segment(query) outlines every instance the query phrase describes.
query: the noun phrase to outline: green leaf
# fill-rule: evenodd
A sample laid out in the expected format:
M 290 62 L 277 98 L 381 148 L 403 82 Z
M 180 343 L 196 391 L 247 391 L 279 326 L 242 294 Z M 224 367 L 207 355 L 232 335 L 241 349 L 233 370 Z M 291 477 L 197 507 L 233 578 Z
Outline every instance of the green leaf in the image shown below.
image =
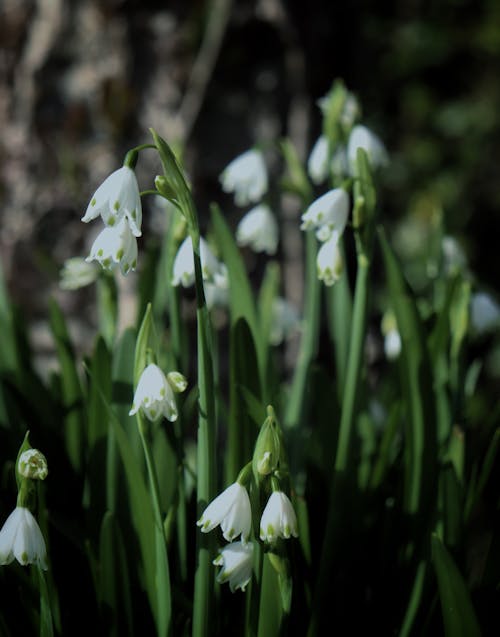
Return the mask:
M 464 580 L 454 561 L 437 535 L 433 533 L 432 540 L 432 560 L 437 577 L 442 610 L 445 637 L 479 637 L 482 633 Z
M 38 575 L 40 595 L 40 637 L 53 637 L 54 633 L 51 608 L 50 597 L 44 572 L 38 567 Z
M 151 304 L 148 304 L 137 338 L 135 351 L 134 374 L 134 386 L 137 386 L 139 380 L 142 373 L 147 366 L 149 362 L 153 362 L 151 358 L 157 359 L 158 343 L 154 327 Z

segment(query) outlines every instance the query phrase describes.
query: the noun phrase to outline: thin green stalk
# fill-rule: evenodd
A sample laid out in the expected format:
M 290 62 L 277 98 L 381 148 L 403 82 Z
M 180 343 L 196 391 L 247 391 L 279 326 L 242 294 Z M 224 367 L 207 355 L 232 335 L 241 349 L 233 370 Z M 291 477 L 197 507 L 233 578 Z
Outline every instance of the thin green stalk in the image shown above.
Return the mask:
M 169 566 L 166 540 L 160 503 L 159 488 L 152 452 L 146 431 L 147 424 L 142 415 L 138 414 L 137 418 L 139 431 L 145 457 L 155 520 L 155 544 L 157 559 L 156 581 L 157 587 L 157 633 L 159 637 L 165 637 L 169 634 L 171 618 L 171 599 Z M 165 559 L 159 560 L 160 554 Z

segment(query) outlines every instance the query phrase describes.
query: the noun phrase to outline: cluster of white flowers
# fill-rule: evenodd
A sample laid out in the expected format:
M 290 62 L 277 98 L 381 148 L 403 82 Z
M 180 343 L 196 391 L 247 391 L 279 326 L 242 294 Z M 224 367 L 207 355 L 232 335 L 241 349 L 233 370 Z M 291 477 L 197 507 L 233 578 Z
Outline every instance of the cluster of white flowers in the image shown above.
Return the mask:
M 166 377 L 161 368 L 151 362 L 144 370 L 140 376 L 134 396 L 133 403 L 129 415 L 134 415 L 140 411 L 151 421 L 155 421 L 161 416 L 163 416 L 172 422 L 176 420 L 178 416 L 178 412 L 174 394 L 182 392 L 187 388 L 187 380 L 182 374 L 176 371 L 168 373 Z
M 101 184 L 92 197 L 82 221 L 86 223 L 100 216 L 105 226 L 95 240 L 86 261 L 98 261 L 103 268 L 111 270 L 118 266 L 124 275 L 137 267 L 137 237 L 141 236 L 142 210 L 139 190 L 135 172 L 129 167 L 125 165 L 113 173 Z
M 207 533 L 220 525 L 224 538 L 230 543 L 221 549 L 220 553 L 213 563 L 222 566 L 217 578 L 220 583 L 228 581 L 232 592 L 239 588 L 243 591 L 250 580 L 252 572 L 253 544 L 249 539 L 252 525 L 252 519 L 250 499 L 246 487 L 236 481 L 228 487 L 207 506 L 197 523 L 203 533 Z M 271 495 L 262 514 L 260 524 L 260 539 L 272 544 L 279 538 L 298 537 L 297 518 L 289 498 L 282 491 L 275 491 Z M 239 535 L 241 540 L 233 542 Z

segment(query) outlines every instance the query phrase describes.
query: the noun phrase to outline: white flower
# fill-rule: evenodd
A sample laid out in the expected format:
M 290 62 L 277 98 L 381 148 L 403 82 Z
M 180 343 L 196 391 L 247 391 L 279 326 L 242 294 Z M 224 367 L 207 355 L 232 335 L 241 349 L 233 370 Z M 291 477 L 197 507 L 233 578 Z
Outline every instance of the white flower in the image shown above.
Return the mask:
M 471 323 L 474 330 L 480 334 L 487 332 L 500 326 L 500 307 L 496 302 L 489 294 L 483 292 L 479 292 L 472 295 L 471 302 Z
M 20 456 L 18 462 L 18 471 L 23 477 L 33 479 L 44 480 L 48 474 L 48 468 L 46 459 L 43 453 L 36 449 L 30 448 L 23 452 Z
M 269 341 L 272 345 L 277 346 L 295 330 L 298 329 L 300 323 L 298 314 L 294 307 L 285 299 L 281 297 L 274 298 L 272 309 L 272 318 L 271 329 L 269 337 Z
M 387 359 L 392 360 L 396 359 L 400 355 L 401 349 L 401 338 L 399 332 L 396 328 L 392 328 L 385 334 L 384 341 L 384 349 Z
M 373 168 L 382 167 L 388 163 L 388 157 L 387 152 L 380 138 L 373 133 L 370 129 L 362 125 L 355 125 L 352 130 L 349 137 L 347 153 L 349 166 L 352 174 L 355 175 L 357 163 L 356 161 L 358 148 L 363 148 L 366 152 Z
M 211 531 L 220 524 L 225 539 L 230 542 L 239 535 L 241 534 L 241 541 L 246 542 L 249 536 L 251 528 L 251 513 L 250 500 L 246 488 L 237 482 L 235 482 L 227 488 L 220 494 L 207 506 L 197 524 L 204 533 Z
M 87 263 L 95 260 L 99 262 L 103 268 L 113 270 L 119 263 L 122 274 L 126 275 L 131 270 L 135 270 L 137 263 L 137 240 L 131 231 L 127 221 L 123 218 L 115 227 L 105 227 L 96 238 L 90 250 L 90 254 L 86 259 Z
M 349 169 L 347 157 L 347 152 L 345 146 L 339 146 L 335 151 L 332 158 L 331 163 L 331 171 L 334 176 L 338 178 L 343 178 L 349 174 Z
M 271 495 L 262 514 L 260 525 L 260 539 L 271 543 L 280 537 L 286 539 L 290 538 L 291 536 L 298 537 L 297 519 L 292 504 L 286 494 L 280 491 L 275 491 Z
M 180 283 L 184 287 L 192 286 L 195 280 L 193 251 L 191 238 L 189 235 L 180 246 L 176 255 L 173 266 L 173 272 L 172 285 L 177 287 Z M 204 239 L 200 237 L 200 255 L 203 279 L 213 281 L 215 276 L 221 272 L 221 265 L 213 253 Z
M 356 120 L 360 113 L 360 107 L 359 103 L 357 99 L 352 93 L 348 92 L 346 96 L 340 117 L 340 122 L 346 129 L 350 129 Z
M 82 219 L 83 222 L 88 222 L 100 215 L 107 226 L 114 226 L 122 219 L 126 217 L 133 233 L 136 237 L 141 236 L 142 210 L 138 184 L 134 171 L 127 166 L 123 166 L 108 177 L 95 192 Z
M 96 280 L 99 274 L 99 267 L 94 263 L 88 263 L 84 258 L 78 257 L 66 259 L 60 273 L 60 288 L 66 290 L 76 290 L 92 283 Z
M 227 268 L 224 263 L 220 263 L 219 271 L 214 274 L 213 281 L 204 281 L 204 288 L 206 303 L 209 310 L 213 309 L 215 307 L 227 307 L 229 300 L 229 280 Z
M 308 173 L 313 183 L 317 185 L 323 182 L 327 179 L 329 170 L 328 159 L 328 139 L 322 134 L 315 143 L 310 154 L 307 165 Z
M 224 192 L 234 192 L 235 201 L 237 205 L 244 206 L 259 201 L 267 191 L 268 187 L 268 182 L 267 171 L 263 156 L 261 152 L 255 149 L 251 149 L 238 156 L 225 168 L 220 177 L 220 179 Z
M 241 220 L 237 228 L 236 235 L 238 245 L 243 246 L 250 246 L 255 252 L 265 252 L 270 255 L 274 255 L 276 253 L 278 241 L 278 225 L 274 216 L 269 207 L 265 204 L 261 204 L 249 210 Z
M 466 267 L 466 257 L 459 243 L 452 236 L 444 236 L 442 240 L 443 264 L 445 272 L 449 275 L 457 272 Z
M 338 246 L 338 236 L 336 232 L 333 232 L 330 238 L 323 244 L 318 252 L 317 259 L 317 272 L 318 278 L 324 282 L 328 286 L 333 285 L 339 278 L 343 269 L 343 264 L 341 255 Z
M 344 231 L 347 221 L 349 209 L 349 197 L 346 191 L 342 188 L 335 188 L 322 195 L 311 204 L 301 218 L 302 219 L 301 230 L 308 230 L 312 228 L 317 228 L 317 238 L 322 241 L 328 240 L 334 230 L 340 236 Z
M 140 377 L 134 396 L 132 409 L 130 410 L 129 415 L 135 415 L 141 409 L 148 419 L 152 421 L 156 420 L 160 415 L 164 415 L 168 420 L 173 422 L 177 419 L 178 413 L 174 395 L 174 391 L 171 385 L 161 369 L 155 364 L 151 363 L 145 368 Z M 181 385 L 177 385 L 177 391 L 182 391 Z
M 253 558 L 253 543 L 234 542 L 222 548 L 219 555 L 213 562 L 214 565 L 222 567 L 217 577 L 217 582 L 222 583 L 229 581 L 230 591 L 233 592 L 238 588 L 244 591 L 252 576 Z
M 9 564 L 16 558 L 21 565 L 37 563 L 42 569 L 47 570 L 46 553 L 46 547 L 44 539 L 36 519 L 26 507 L 17 506 L 7 519 L 0 532 L 0 565 Z

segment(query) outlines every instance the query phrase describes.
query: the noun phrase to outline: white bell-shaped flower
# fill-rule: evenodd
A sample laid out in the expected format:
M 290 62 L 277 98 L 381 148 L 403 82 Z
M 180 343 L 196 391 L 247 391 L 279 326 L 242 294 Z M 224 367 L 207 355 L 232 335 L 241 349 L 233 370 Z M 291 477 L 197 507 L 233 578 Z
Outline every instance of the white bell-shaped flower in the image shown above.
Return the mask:
M 483 334 L 489 331 L 500 327 L 500 307 L 496 301 L 488 294 L 484 292 L 478 292 L 473 294 L 470 302 L 471 322 L 474 331 L 479 334 Z
M 269 337 L 269 341 L 272 345 L 276 346 L 283 342 L 283 340 L 289 337 L 293 332 L 299 328 L 300 322 L 298 314 L 295 308 L 285 299 L 281 297 L 276 297 L 273 302 L 272 309 L 272 317 L 271 328 Z
M 245 487 L 237 482 L 228 487 L 211 502 L 205 509 L 197 523 L 202 532 L 207 533 L 220 525 L 225 539 L 230 542 L 240 534 L 243 542 L 247 542 L 251 528 L 251 509 L 249 496 Z
M 152 363 L 145 368 L 140 377 L 134 396 L 132 408 L 128 415 L 135 415 L 140 409 L 150 421 L 154 421 L 162 415 L 172 422 L 177 419 L 178 413 L 173 389 L 167 378 L 161 369 L 156 364 Z M 176 391 L 182 391 L 181 386 L 187 386 L 178 382 Z
M 298 528 L 296 515 L 291 502 L 284 492 L 278 491 L 274 491 L 271 495 L 262 514 L 260 525 L 260 539 L 271 543 L 280 537 L 288 540 L 291 536 L 298 537 Z
M 73 257 L 65 261 L 60 273 L 60 288 L 66 290 L 75 290 L 83 287 L 95 282 L 99 275 L 99 266 L 95 263 L 90 263 L 81 257 Z
M 188 235 L 180 246 L 176 255 L 173 266 L 172 286 L 177 286 L 181 283 L 183 287 L 189 287 L 194 284 L 195 279 L 193 251 L 191 237 Z M 200 237 L 200 256 L 203 280 L 214 281 L 214 277 L 221 272 L 221 265 L 204 239 Z
M 135 270 L 137 263 L 137 257 L 138 253 L 136 237 L 132 233 L 126 220 L 122 219 L 115 227 L 105 227 L 96 238 L 91 248 L 90 253 L 86 260 L 88 263 L 94 260 L 99 262 L 103 268 L 112 270 L 119 264 L 121 271 L 125 276 L 130 270 Z
M 204 288 L 206 303 L 209 310 L 210 310 L 216 307 L 223 308 L 227 307 L 229 302 L 229 278 L 227 268 L 224 263 L 220 263 L 219 271 L 214 274 L 213 281 L 204 281 Z
M 222 583 L 229 582 L 230 591 L 233 592 L 239 588 L 244 591 L 252 576 L 253 560 L 253 554 L 254 548 L 253 543 L 233 542 L 223 547 L 217 557 L 213 562 L 214 565 L 222 567 L 217 577 L 217 582 Z
M 220 177 L 223 190 L 228 193 L 233 192 L 236 204 L 239 206 L 245 206 L 249 204 L 258 202 L 268 190 L 268 179 L 266 167 L 262 153 L 258 150 L 254 149 L 250 149 L 237 157 L 225 168 Z
M 17 506 L 7 519 L 0 532 L 0 564 L 10 564 L 15 558 L 21 565 L 36 564 L 45 570 L 47 569 L 46 554 L 46 547 L 44 539 L 36 519 L 26 507 Z
M 398 330 L 395 328 L 390 330 L 385 334 L 384 339 L 384 351 L 386 356 L 388 360 L 394 360 L 398 358 L 401 352 L 401 337 Z
M 141 236 L 142 210 L 139 189 L 135 173 L 129 166 L 123 166 L 111 174 L 99 187 L 94 194 L 82 219 L 83 222 L 89 222 L 100 215 L 107 226 L 114 226 L 122 219 L 126 217 L 133 233 L 136 237 Z
M 339 279 L 343 269 L 343 263 L 341 254 L 338 245 L 338 234 L 334 231 L 329 239 L 323 244 L 318 252 L 317 259 L 317 274 L 319 279 L 323 281 L 325 285 L 330 286 L 334 284 Z
M 356 175 L 356 161 L 358 148 L 363 148 L 367 154 L 370 162 L 373 168 L 382 167 L 388 163 L 388 155 L 384 145 L 378 136 L 365 126 L 361 125 L 355 125 L 352 130 L 349 137 L 347 153 L 349 166 L 352 175 Z
M 322 183 L 327 179 L 329 170 L 328 157 L 329 146 L 327 136 L 321 135 L 315 143 L 310 154 L 307 165 L 308 173 L 314 184 L 318 185 Z
M 278 224 L 270 208 L 265 204 L 261 204 L 248 211 L 241 220 L 237 228 L 236 235 L 238 245 L 251 247 L 256 252 L 265 252 L 270 255 L 274 255 L 276 252 L 279 238 L 278 233 Z
M 302 220 L 301 229 L 306 231 L 312 228 L 317 229 L 317 236 L 320 241 L 325 241 L 329 239 L 334 230 L 340 236 L 344 231 L 347 221 L 349 210 L 349 197 L 346 191 L 342 188 L 335 188 L 322 195 L 311 204 L 301 218 Z

